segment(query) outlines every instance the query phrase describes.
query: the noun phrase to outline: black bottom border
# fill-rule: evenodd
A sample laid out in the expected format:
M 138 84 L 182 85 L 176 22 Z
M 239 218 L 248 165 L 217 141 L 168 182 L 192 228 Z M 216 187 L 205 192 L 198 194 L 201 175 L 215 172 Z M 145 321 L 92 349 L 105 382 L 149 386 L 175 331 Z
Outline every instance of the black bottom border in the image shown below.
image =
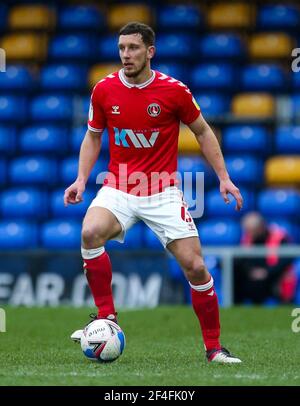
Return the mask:
M 216 387 L 212 386 L 204 387 L 197 386 L 185 387 L 176 386 L 172 387 L 128 386 L 112 386 L 108 387 L 102 386 L 79 386 L 75 387 L 69 386 L 0 386 L 1 399 L 7 398 L 11 401 L 14 399 L 23 400 L 30 398 L 49 400 L 54 399 L 68 399 L 73 398 L 77 400 L 85 400 L 90 398 L 100 400 L 117 401 L 119 400 L 134 404 L 141 401 L 153 400 L 160 401 L 168 400 L 199 401 L 206 399 L 210 400 L 241 399 L 244 401 L 256 399 L 280 399 L 285 400 L 291 396 L 300 396 L 300 386 L 286 386 L 282 387 L 274 386 L 259 386 L 255 387 L 245 386 Z

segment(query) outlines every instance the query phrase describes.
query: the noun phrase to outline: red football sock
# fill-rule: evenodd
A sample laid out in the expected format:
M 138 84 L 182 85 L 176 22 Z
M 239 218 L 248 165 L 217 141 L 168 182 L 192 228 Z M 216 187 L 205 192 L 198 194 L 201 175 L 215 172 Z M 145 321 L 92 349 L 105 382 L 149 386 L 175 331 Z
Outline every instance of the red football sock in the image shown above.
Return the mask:
M 111 282 L 112 280 L 112 269 L 110 259 L 108 254 L 105 251 L 96 257 L 91 259 L 84 258 L 84 268 L 86 272 L 86 276 L 94 299 L 95 304 L 98 309 L 98 317 L 106 317 L 111 314 L 116 315 L 113 299 Z
M 219 309 L 217 296 L 213 286 L 213 280 L 211 277 L 210 281 L 202 285 L 191 285 L 191 292 L 192 304 L 195 312 L 199 320 L 202 332 L 203 340 L 207 351 L 214 349 L 220 349 L 221 347 L 219 339 L 220 335 Z

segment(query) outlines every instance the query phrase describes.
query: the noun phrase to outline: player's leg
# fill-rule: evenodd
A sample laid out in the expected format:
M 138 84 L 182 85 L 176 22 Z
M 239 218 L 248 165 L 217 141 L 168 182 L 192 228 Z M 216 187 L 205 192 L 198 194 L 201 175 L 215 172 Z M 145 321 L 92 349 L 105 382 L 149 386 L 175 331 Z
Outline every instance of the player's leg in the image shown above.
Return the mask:
M 116 321 L 116 313 L 113 300 L 111 281 L 112 281 L 112 269 L 109 257 L 104 247 L 107 240 L 114 239 L 123 242 L 125 233 L 136 220 L 125 193 L 109 187 L 103 187 L 100 191 L 89 207 L 83 222 L 82 233 L 82 255 L 84 263 L 84 268 L 91 291 L 98 310 L 97 318 L 109 318 Z M 77 330 L 70 336 L 75 342 L 79 342 L 82 334 L 82 330 Z
M 111 283 L 112 279 L 112 270 L 109 257 L 105 250 L 104 246 L 107 240 L 115 239 L 123 243 L 125 232 L 136 222 L 136 218 L 130 204 L 130 197 L 125 193 L 110 187 L 102 187 L 90 206 L 83 221 L 82 234 L 82 253 L 86 275 L 98 310 L 98 317 L 106 317 L 110 315 L 115 316 L 116 312 L 114 307 L 113 300 Z
M 217 297 L 213 287 L 213 280 L 210 275 L 205 266 L 202 255 L 198 232 L 193 220 L 187 209 L 187 205 L 183 198 L 182 193 L 175 187 L 164 190 L 163 194 L 153 195 L 149 200 L 149 204 L 143 204 L 140 208 L 140 217 L 153 231 L 157 235 L 164 247 L 174 254 L 185 274 L 191 286 L 191 290 L 193 307 L 200 323 L 203 338 L 209 360 L 213 360 L 217 362 L 238 362 L 241 361 L 227 354 L 221 347 L 219 339 L 220 333 L 219 310 Z
M 81 250 L 84 263 L 84 269 L 94 300 L 95 304 L 98 309 L 98 317 L 106 317 L 115 318 L 116 314 L 114 306 L 111 283 L 112 279 L 112 269 L 110 259 L 104 247 L 106 242 L 122 232 L 122 227 L 114 214 L 107 209 L 102 207 L 91 207 L 87 212 L 83 222 L 82 233 L 82 248 Z
M 82 246 L 81 250 L 84 270 L 97 310 L 97 316 L 91 315 L 92 320 L 95 318 L 108 318 L 116 322 L 116 313 L 114 305 L 111 282 L 112 280 L 112 269 L 110 259 L 104 247 L 106 241 L 113 238 L 122 231 L 122 227 L 114 214 L 107 209 L 102 207 L 90 207 L 87 212 L 83 222 L 82 233 Z M 83 328 L 72 332 L 71 339 L 75 342 L 80 342 L 83 331 Z
M 191 295 L 193 308 L 199 320 L 202 332 L 205 347 L 207 351 L 214 349 L 220 349 L 221 347 L 219 339 L 220 335 L 220 329 L 219 312 L 217 296 L 214 290 L 213 284 L 213 280 L 204 263 L 200 245 L 199 238 L 194 237 L 177 239 L 167 245 L 167 249 L 174 255 L 183 271 L 191 287 Z
M 198 318 L 201 328 L 205 348 L 208 360 L 221 363 L 235 363 L 242 362 L 238 358 L 233 356 L 225 349 L 221 347 L 220 340 L 220 329 L 219 308 L 217 295 L 214 289 L 213 280 L 204 263 L 199 238 L 195 237 L 189 237 L 187 238 L 177 239 L 171 242 L 167 245 L 167 249 L 174 255 L 181 267 L 191 287 L 191 295 L 193 308 Z

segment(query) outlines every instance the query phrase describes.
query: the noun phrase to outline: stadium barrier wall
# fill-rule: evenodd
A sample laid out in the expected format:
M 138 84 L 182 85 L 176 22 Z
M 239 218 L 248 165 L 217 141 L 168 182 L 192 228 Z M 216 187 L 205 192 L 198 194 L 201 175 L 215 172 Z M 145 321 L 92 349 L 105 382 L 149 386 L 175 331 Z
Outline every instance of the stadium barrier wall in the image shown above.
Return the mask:
M 49 306 L 70 305 L 75 307 L 86 306 L 94 306 L 93 302 L 82 267 L 82 259 L 77 251 L 55 251 L 34 250 L 36 251 L 0 252 L 0 304 L 9 304 L 15 306 Z M 110 254 L 113 267 L 113 288 L 116 307 L 121 308 L 149 308 L 164 304 L 172 304 L 187 303 L 186 288 L 183 283 L 183 279 L 174 278 L 170 273 L 169 264 L 169 256 L 162 250 L 142 251 L 132 251 L 112 250 Z M 221 283 L 222 307 L 229 307 L 233 305 L 233 262 L 235 258 L 263 257 L 274 249 L 262 247 L 219 246 L 213 247 L 203 247 L 203 255 L 213 255 L 219 258 L 221 269 Z M 283 257 L 300 258 L 300 245 L 288 245 L 275 249 L 276 254 Z

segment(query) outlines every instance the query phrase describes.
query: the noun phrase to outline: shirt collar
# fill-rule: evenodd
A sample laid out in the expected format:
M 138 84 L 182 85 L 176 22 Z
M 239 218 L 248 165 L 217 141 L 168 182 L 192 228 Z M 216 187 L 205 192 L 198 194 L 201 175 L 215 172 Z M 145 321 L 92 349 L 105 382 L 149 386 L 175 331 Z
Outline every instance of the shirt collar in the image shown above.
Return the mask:
M 144 88 L 152 83 L 156 76 L 155 71 L 151 70 L 152 74 L 152 75 L 146 82 L 139 84 L 132 84 L 127 81 L 125 77 L 124 71 L 123 67 L 119 72 L 119 78 L 122 83 L 127 87 L 129 88 L 133 88 L 135 87 L 140 89 Z

